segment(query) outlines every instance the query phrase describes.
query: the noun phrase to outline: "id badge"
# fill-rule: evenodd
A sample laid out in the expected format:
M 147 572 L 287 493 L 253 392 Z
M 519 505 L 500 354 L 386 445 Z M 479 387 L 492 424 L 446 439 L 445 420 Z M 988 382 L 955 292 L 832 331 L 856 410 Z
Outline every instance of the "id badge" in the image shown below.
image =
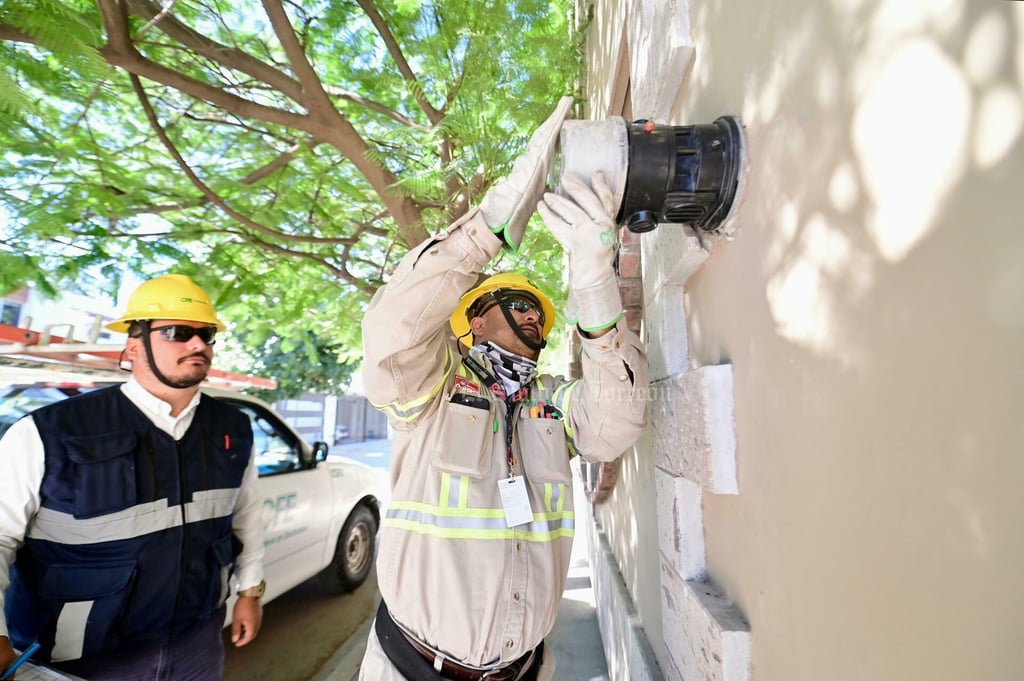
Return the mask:
M 526 487 L 526 480 L 520 475 L 499 480 L 498 485 L 506 520 L 506 524 L 509 528 L 532 522 L 533 516 Z

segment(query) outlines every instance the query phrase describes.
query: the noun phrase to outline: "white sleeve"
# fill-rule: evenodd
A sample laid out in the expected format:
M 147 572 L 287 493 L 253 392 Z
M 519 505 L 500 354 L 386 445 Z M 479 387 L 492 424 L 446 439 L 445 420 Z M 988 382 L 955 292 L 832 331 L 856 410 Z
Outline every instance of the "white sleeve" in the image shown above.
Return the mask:
M 253 454 L 245 471 L 233 515 L 232 529 L 235 535 L 243 544 L 242 551 L 236 562 L 236 575 L 239 590 L 257 586 L 263 578 L 264 541 L 261 511 L 262 501 L 257 482 L 258 476 L 256 462 Z
M 44 472 L 44 448 L 34 421 L 31 417 L 25 417 L 16 422 L 0 439 L 0 636 L 8 636 L 8 630 L 3 607 L 3 596 L 10 583 L 10 568 L 39 507 L 41 484 Z

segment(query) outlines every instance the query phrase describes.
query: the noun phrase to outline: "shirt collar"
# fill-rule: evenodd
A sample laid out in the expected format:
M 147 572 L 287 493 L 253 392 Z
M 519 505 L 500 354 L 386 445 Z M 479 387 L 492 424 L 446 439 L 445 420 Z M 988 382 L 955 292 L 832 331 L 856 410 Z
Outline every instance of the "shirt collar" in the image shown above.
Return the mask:
M 177 417 L 170 417 L 172 407 L 169 403 L 159 398 L 148 391 L 138 382 L 134 375 L 122 386 L 122 391 L 128 399 L 147 415 L 154 419 L 180 421 L 187 416 L 191 417 L 201 398 L 201 394 L 198 390 L 190 402 Z

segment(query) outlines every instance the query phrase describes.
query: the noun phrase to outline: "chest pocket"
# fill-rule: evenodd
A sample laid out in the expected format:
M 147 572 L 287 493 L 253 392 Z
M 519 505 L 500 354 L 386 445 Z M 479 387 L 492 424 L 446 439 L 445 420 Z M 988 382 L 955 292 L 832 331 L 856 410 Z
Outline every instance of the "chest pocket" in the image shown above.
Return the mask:
M 531 418 L 520 418 L 517 428 L 521 453 L 525 474 L 531 481 L 565 483 L 571 482 L 571 472 L 569 462 L 569 455 L 563 423 L 557 419 Z
M 253 444 L 252 438 L 243 436 L 231 437 L 225 435 L 213 437 L 209 452 L 210 460 L 204 463 L 203 485 L 209 488 L 236 488 L 240 487 L 250 457 Z
M 119 432 L 96 437 L 84 437 L 70 438 L 64 442 L 68 456 L 72 463 L 73 513 L 76 518 L 89 518 L 130 508 L 138 502 L 135 468 L 135 453 L 138 447 L 138 435 L 133 432 Z
M 430 454 L 431 464 L 443 471 L 482 479 L 489 475 L 494 458 L 492 454 L 492 426 L 493 418 L 489 404 L 485 398 L 480 398 L 473 405 L 456 402 L 446 401 L 441 406 L 440 423 L 433 441 Z

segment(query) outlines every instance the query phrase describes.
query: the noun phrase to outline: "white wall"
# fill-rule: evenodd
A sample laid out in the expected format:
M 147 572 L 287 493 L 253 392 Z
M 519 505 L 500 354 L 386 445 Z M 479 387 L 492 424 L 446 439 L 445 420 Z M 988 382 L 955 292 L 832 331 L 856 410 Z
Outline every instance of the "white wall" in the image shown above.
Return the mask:
M 609 505 L 595 512 L 610 530 L 612 553 L 666 677 L 683 678 L 684 671 L 712 678 L 764 681 L 1013 680 L 1024 678 L 1019 611 L 1024 601 L 1024 570 L 1022 422 L 1024 319 L 1024 237 L 1019 227 L 1024 185 L 1024 2 L 890 0 L 734 0 L 727 2 L 598 2 L 591 34 L 588 88 L 592 111 L 624 101 L 638 118 L 663 109 L 670 124 L 708 123 L 721 114 L 740 114 L 747 128 L 749 167 L 734 240 L 709 243 L 707 259 L 673 296 L 647 288 L 659 267 L 645 269 L 646 321 L 659 371 L 671 387 L 657 399 L 686 403 L 701 371 L 724 365 L 731 375 L 737 495 L 686 487 L 687 476 L 666 469 L 670 411 L 664 404 L 648 451 L 638 448 L 633 469 L 656 469 L 659 511 L 639 502 L 651 478 L 623 476 Z M 664 544 L 686 517 L 669 517 L 668 507 L 698 515 L 709 592 L 703 594 L 677 570 L 696 549 L 673 555 Z M 665 226 L 644 237 L 645 258 L 676 242 L 680 259 L 688 246 Z M 673 300 L 685 318 L 685 333 L 667 333 Z M 659 548 L 652 551 L 644 530 L 656 523 L 664 529 Z M 630 95 L 623 98 L 622 54 L 629 55 Z M 652 582 L 645 567 L 656 560 L 663 579 Z M 702 647 L 725 659 L 698 664 Z M 692 67 L 675 68 L 692 45 Z

